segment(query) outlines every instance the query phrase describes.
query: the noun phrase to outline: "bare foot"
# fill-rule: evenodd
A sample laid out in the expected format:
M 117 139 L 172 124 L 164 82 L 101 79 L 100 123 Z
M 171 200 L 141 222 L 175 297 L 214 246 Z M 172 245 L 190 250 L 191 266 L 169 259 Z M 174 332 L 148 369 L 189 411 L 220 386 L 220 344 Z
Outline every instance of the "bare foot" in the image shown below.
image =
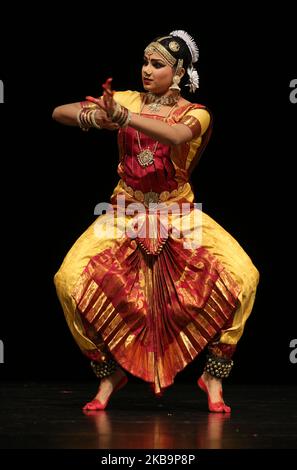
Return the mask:
M 126 376 L 125 372 L 120 368 L 118 368 L 114 373 L 108 376 L 101 379 L 98 391 L 95 397 L 95 399 L 99 400 L 101 404 L 105 402 L 121 379 Z
M 222 394 L 222 380 L 215 377 L 214 377 L 207 372 L 203 372 L 202 377 L 207 387 L 209 394 L 211 402 L 215 403 L 223 401 L 224 402 Z

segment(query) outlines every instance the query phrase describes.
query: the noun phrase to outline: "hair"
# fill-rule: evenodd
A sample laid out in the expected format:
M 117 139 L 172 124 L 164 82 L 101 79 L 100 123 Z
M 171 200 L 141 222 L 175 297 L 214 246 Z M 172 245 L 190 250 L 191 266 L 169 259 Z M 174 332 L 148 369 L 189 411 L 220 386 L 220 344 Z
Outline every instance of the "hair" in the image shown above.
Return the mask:
M 183 67 L 187 72 L 187 68 L 191 65 L 192 61 L 192 58 L 191 53 L 185 41 L 181 38 L 177 36 L 173 36 L 167 35 L 169 36 L 164 38 L 159 41 L 161 45 L 165 47 L 172 56 L 178 60 L 179 59 L 183 59 Z M 173 40 L 179 44 L 180 48 L 178 51 L 172 51 L 169 47 L 169 43 L 173 41 Z M 163 37 L 159 35 L 159 37 L 154 40 L 156 41 L 161 38 Z

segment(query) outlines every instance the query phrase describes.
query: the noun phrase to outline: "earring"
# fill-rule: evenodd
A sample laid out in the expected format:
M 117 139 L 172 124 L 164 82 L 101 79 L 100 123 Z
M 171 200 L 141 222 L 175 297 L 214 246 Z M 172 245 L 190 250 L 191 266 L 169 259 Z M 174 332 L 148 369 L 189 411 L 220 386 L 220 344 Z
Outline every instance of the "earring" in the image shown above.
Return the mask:
M 181 79 L 178 75 L 174 75 L 173 79 L 173 83 L 169 88 L 170 90 L 174 90 L 179 91 L 182 89 L 179 86 L 179 84 L 181 80 Z
M 178 92 L 180 92 L 181 88 L 180 90 L 179 84 L 181 80 L 180 74 L 183 64 L 183 59 L 178 59 L 177 65 L 175 70 L 175 74 L 173 77 L 173 83 L 169 88 L 170 90 L 174 90 Z

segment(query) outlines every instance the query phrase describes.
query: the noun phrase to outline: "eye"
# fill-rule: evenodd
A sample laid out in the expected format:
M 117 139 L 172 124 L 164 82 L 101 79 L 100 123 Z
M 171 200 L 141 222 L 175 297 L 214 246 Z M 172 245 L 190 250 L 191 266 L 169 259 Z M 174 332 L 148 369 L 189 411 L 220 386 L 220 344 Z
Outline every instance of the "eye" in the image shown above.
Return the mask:
M 163 63 L 159 62 L 152 62 L 152 64 L 155 68 L 159 69 L 164 67 L 165 65 Z
M 145 57 L 143 60 L 143 65 L 147 65 L 148 63 L 148 61 Z

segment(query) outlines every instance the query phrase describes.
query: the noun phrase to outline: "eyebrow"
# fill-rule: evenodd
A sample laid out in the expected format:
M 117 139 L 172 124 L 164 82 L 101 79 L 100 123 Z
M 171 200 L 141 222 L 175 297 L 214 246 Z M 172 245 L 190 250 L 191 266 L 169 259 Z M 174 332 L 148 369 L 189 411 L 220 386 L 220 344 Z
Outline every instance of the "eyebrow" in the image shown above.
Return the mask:
M 153 61 L 161 63 L 162 65 L 166 65 L 165 61 L 164 63 L 161 57 L 160 59 L 158 58 L 152 58 L 151 61 Z M 143 59 L 148 60 L 150 59 L 148 57 L 144 55 Z

